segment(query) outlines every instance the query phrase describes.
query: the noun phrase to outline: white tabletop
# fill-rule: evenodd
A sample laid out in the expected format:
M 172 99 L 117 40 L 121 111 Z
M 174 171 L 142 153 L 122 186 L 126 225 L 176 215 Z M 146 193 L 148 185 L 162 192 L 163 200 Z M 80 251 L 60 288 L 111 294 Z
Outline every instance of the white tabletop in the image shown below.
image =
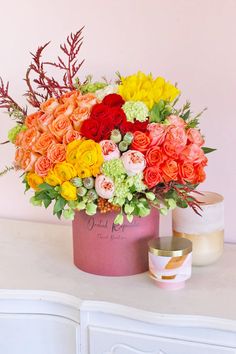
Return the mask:
M 79 270 L 73 265 L 72 248 L 72 227 L 64 225 L 37 223 L 4 219 L 0 219 L 0 289 L 21 289 L 55 291 L 72 295 L 83 300 L 107 301 L 163 314 L 202 315 L 236 320 L 236 245 L 226 244 L 223 256 L 216 264 L 210 266 L 194 268 L 192 277 L 187 283 L 186 288 L 176 291 L 169 291 L 157 288 L 154 282 L 148 277 L 146 273 L 128 277 L 104 277 L 88 274 Z

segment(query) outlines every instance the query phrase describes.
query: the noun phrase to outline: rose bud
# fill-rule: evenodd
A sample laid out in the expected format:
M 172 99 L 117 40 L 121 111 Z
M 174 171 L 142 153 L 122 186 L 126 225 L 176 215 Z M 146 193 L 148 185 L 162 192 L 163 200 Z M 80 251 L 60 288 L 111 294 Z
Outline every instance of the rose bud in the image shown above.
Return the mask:
M 141 172 L 145 169 L 146 163 L 144 155 L 140 152 L 135 150 L 129 150 L 122 155 L 121 158 L 122 161 L 127 174 L 130 176 L 132 176 Z
M 102 153 L 105 161 L 110 161 L 108 160 L 116 159 L 120 157 L 120 152 L 116 144 L 111 140 L 103 140 L 99 143 L 102 149 Z
M 112 179 L 104 175 L 100 175 L 96 177 L 95 186 L 96 191 L 98 195 L 99 196 L 105 199 L 109 199 L 113 197 L 115 189 L 114 183 Z

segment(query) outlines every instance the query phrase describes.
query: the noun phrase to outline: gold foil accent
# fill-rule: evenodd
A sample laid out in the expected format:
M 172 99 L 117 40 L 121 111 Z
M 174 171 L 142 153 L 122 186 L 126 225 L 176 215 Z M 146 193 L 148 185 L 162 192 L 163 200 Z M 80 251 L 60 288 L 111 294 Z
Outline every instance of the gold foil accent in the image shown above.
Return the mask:
M 175 257 L 179 257 L 184 256 L 188 254 L 192 251 L 192 243 L 188 240 L 184 238 L 174 237 L 160 237 L 162 238 L 153 239 L 148 243 L 149 247 L 149 251 L 153 254 L 158 256 Z
M 185 256 L 176 257 L 172 257 L 168 263 L 166 264 L 165 269 L 173 269 L 181 267 L 185 260 L 186 260 L 187 256 L 188 255 L 183 255 Z
M 164 280 L 171 280 L 176 278 L 176 275 L 171 275 L 173 276 L 162 276 L 161 278 Z

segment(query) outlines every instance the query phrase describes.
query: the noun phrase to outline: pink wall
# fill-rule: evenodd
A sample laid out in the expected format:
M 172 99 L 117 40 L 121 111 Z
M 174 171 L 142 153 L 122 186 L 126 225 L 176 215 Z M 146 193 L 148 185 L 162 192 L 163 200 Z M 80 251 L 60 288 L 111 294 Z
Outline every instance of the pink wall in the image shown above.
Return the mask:
M 1 18 L 0 25 L 1 41 L 0 72 L 4 79 L 9 79 L 11 83 L 11 90 L 15 97 L 23 102 L 21 95 L 25 87 L 22 79 L 30 58 L 27 52 L 35 50 L 37 46 L 51 39 L 53 44 L 47 55 L 52 56 L 60 42 L 70 31 L 74 31 L 85 24 L 86 28 L 84 32 L 85 39 L 82 54 L 86 59 L 81 75 L 94 72 L 94 77 L 99 78 L 102 74 L 111 79 L 116 69 L 125 74 L 130 74 L 140 69 L 146 72 L 150 71 L 155 75 L 162 75 L 174 82 L 177 81 L 183 93 L 183 98 L 192 100 L 192 109 L 197 112 L 207 105 L 208 110 L 202 119 L 202 127 L 207 139 L 207 145 L 215 147 L 219 150 L 210 156 L 207 180 L 202 188 L 221 193 L 225 196 L 226 208 L 226 240 L 236 241 L 234 222 L 235 214 L 234 210 L 236 196 L 234 183 L 236 179 L 236 167 L 234 151 L 236 147 L 235 140 L 236 119 L 233 113 L 236 90 L 236 48 L 235 44 L 236 30 L 236 0 L 88 0 L 52 1 L 10 0 L 1 4 Z M 0 178 L 1 199 L 0 216 L 57 222 L 48 212 L 39 208 L 33 208 L 28 202 L 28 196 L 23 194 L 23 187 L 14 174 Z M 1 147 L 1 168 L 8 164 L 13 155 L 13 146 L 7 145 Z M 7 116 L 1 113 L 1 140 L 6 138 L 5 132 L 11 124 Z M 162 221 L 162 234 L 170 231 L 170 216 Z

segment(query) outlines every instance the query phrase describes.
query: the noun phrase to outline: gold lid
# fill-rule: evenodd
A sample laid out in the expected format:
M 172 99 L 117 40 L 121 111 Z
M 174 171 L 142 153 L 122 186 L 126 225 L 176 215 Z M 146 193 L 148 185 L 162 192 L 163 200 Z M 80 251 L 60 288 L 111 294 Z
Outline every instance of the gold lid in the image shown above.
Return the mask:
M 162 238 L 157 238 L 153 239 L 148 242 L 149 250 L 149 251 L 155 255 L 161 256 L 172 257 L 177 257 L 189 254 L 192 250 L 192 242 L 189 240 L 184 238 L 176 237 L 160 237 Z

